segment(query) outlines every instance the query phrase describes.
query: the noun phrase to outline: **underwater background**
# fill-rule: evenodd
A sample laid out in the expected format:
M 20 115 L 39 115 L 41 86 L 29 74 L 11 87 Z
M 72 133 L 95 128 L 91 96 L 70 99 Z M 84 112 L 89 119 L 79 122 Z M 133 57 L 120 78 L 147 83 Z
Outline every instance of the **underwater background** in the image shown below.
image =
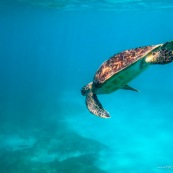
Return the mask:
M 102 119 L 90 114 L 85 105 L 85 98 L 81 94 L 80 89 L 92 80 L 96 71 L 103 62 L 116 53 L 135 47 L 158 44 L 173 40 L 173 0 L 167 0 L 99 0 L 90 0 L 86 1 L 78 0 L 5 0 L 0 2 L 0 132 L 0 173 L 130 173 L 152 173 L 173 172 L 173 151 L 172 147 L 173 137 L 173 64 L 161 65 L 153 65 L 131 82 L 129 84 L 142 92 L 138 93 L 124 90 L 119 90 L 111 94 L 98 96 L 101 102 L 111 115 L 111 119 Z

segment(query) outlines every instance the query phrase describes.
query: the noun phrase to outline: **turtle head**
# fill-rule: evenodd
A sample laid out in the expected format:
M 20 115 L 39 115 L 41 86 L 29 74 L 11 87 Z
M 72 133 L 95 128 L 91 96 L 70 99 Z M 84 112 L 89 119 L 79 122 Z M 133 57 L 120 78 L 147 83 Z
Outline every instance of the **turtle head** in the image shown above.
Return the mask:
M 90 83 L 84 86 L 81 90 L 81 94 L 84 96 L 85 96 L 90 92 L 92 91 L 92 86 L 93 82 L 90 82 Z
M 166 44 L 156 45 L 156 48 L 152 51 L 146 56 L 146 61 L 147 63 L 156 64 L 167 64 L 173 61 L 173 41 L 168 42 L 164 43 Z

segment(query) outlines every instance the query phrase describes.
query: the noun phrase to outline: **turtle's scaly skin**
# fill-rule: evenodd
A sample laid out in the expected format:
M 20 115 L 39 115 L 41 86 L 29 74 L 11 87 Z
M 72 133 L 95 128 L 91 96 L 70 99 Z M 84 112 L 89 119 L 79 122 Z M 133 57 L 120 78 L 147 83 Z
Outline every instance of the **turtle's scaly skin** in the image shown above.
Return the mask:
M 168 42 L 166 43 L 162 46 L 161 47 L 160 51 L 153 51 L 147 56 L 146 61 L 147 63 L 154 64 L 167 64 L 171 62 L 172 62 L 173 58 L 173 42 Z
M 103 63 L 99 69 L 94 77 L 94 83 L 98 86 L 103 83 L 108 79 L 112 77 L 111 76 L 116 74 L 120 71 L 121 71 L 130 65 L 134 63 L 144 56 L 156 47 L 157 46 L 144 46 L 146 47 L 141 47 L 125 51 L 115 55 Z
M 104 118 L 108 118 L 110 117 L 108 112 L 105 110 L 104 109 L 102 105 L 99 101 L 96 94 L 95 94 L 91 92 L 87 94 L 86 99 L 86 104 L 89 111 L 93 114 L 98 115 L 98 113 L 100 117 Z

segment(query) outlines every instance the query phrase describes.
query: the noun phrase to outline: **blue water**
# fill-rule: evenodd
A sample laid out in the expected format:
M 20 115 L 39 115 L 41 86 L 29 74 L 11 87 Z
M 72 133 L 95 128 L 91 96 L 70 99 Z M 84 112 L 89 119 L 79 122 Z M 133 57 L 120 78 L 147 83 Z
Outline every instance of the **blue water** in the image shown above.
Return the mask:
M 102 119 L 90 114 L 85 105 L 85 98 L 81 95 L 80 90 L 83 86 L 91 81 L 96 71 L 103 62 L 114 54 L 124 50 L 141 46 L 157 44 L 173 40 L 173 4 L 171 0 L 163 1 L 155 0 L 147 1 L 137 0 L 115 1 L 111 0 L 93 1 L 48 1 L 41 0 L 35 1 L 29 0 L 13 1 L 8 0 L 0 3 L 0 132 L 0 173 L 128 173 L 152 173 L 173 172 L 173 152 L 172 148 L 173 138 L 173 88 L 172 63 L 165 65 L 153 65 L 129 84 L 142 92 L 136 93 L 131 91 L 119 90 L 111 94 L 98 96 L 105 109 L 109 111 L 111 119 Z

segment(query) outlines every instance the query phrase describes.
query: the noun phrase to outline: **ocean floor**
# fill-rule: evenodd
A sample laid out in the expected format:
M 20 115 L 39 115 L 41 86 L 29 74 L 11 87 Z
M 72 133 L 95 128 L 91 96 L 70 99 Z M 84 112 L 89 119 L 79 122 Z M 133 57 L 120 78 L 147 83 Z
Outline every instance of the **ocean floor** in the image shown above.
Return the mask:
M 170 93 L 165 93 L 161 95 L 156 94 L 151 96 L 149 91 L 138 93 L 120 90 L 110 95 L 98 96 L 104 106 L 111 114 L 111 119 L 102 119 L 90 114 L 85 106 L 85 98 L 78 93 L 72 92 L 68 93 L 64 93 L 62 99 L 56 104 L 61 104 L 61 110 L 58 110 L 60 115 L 56 114 L 49 115 L 49 111 L 46 112 L 43 119 L 40 119 L 40 122 L 27 124 L 25 129 L 17 124 L 10 124 L 10 122 L 1 127 L 0 140 L 0 167 L 1 173 L 24 173 L 28 172 L 33 173 L 113 173 L 123 173 L 127 172 L 132 173 L 144 173 L 148 172 L 157 173 L 164 172 L 169 168 L 169 172 L 173 171 L 173 164 L 172 160 L 173 154 L 172 146 L 173 138 L 172 116 L 173 110 L 171 103 L 171 98 Z

